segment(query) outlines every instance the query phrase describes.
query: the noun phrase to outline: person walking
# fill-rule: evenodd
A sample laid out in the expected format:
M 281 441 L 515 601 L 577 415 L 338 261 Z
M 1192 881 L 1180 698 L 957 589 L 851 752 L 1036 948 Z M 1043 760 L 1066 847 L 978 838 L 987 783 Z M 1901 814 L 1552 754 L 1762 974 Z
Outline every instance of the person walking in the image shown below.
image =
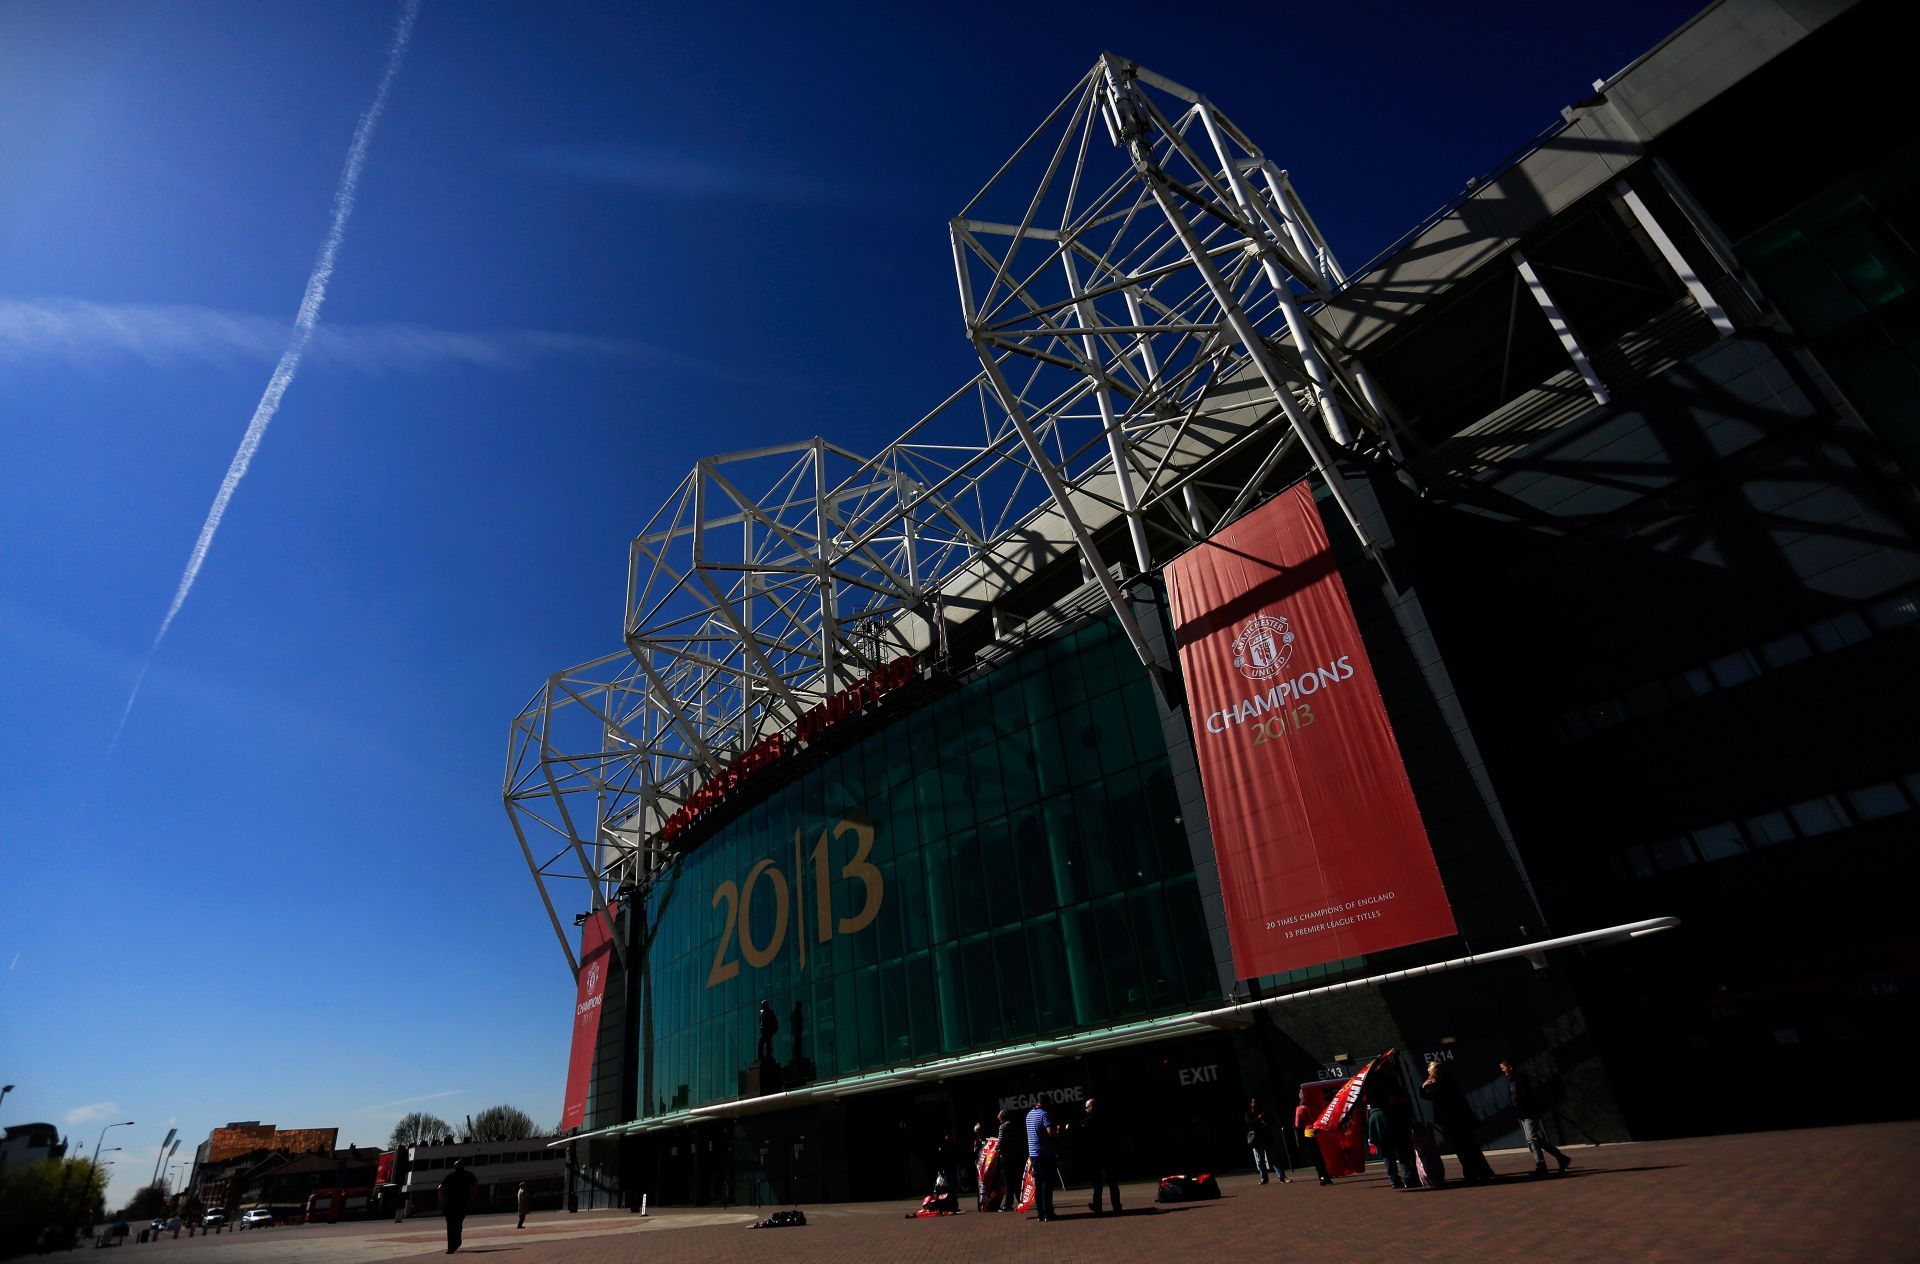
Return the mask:
M 1517 1068 L 1511 1058 L 1502 1058 L 1498 1065 L 1508 1084 L 1509 1099 L 1520 1124 L 1529 1149 L 1535 1160 L 1534 1176 L 1548 1175 L 1546 1155 L 1552 1155 L 1557 1163 L 1557 1172 L 1564 1172 L 1572 1165 L 1572 1160 L 1547 1140 L 1537 1100 L 1526 1075 Z
M 439 1202 L 446 1222 L 447 1254 L 458 1252 L 461 1244 L 463 1222 L 478 1184 L 477 1178 L 467 1169 L 467 1159 L 460 1158 L 455 1160 L 453 1168 L 438 1187 Z
M 1397 1062 L 1377 1069 L 1364 1088 L 1368 1137 L 1380 1154 L 1394 1188 L 1417 1190 L 1421 1187 L 1412 1139 L 1413 1112 L 1411 1102 L 1404 1091 Z
M 1291 1180 L 1285 1168 L 1276 1169 L 1271 1158 L 1274 1140 L 1274 1132 L 1266 1113 L 1260 1108 L 1257 1098 L 1249 1100 L 1244 1119 L 1246 1130 L 1246 1142 L 1252 1153 L 1261 1184 L 1268 1184 L 1270 1175 L 1277 1171 L 1283 1184 Z
M 1315 1136 L 1314 1123 L 1318 1113 L 1306 1102 L 1306 1091 L 1301 1089 L 1294 1112 L 1294 1127 L 1311 1159 L 1319 1182 L 1323 1186 L 1332 1184 L 1332 1179 L 1327 1173 L 1323 1156 Z
M 1027 1148 L 1024 1129 L 1011 1110 L 1001 1109 L 997 1115 L 997 1164 L 999 1185 L 1002 1191 L 1002 1200 L 999 1210 L 1008 1213 L 1016 1212 L 1020 1197 L 1021 1177 L 1026 1164 Z
M 1036 1220 L 1043 1222 L 1056 1220 L 1053 1201 L 1054 1186 L 1057 1179 L 1057 1146 L 1058 1126 L 1046 1109 L 1043 1098 L 1036 1092 L 1035 1104 L 1027 1113 L 1026 1121 L 1028 1158 L 1034 1177 Z
M 1103 1215 L 1103 1190 L 1108 1193 L 1113 1213 L 1120 1214 L 1122 1207 L 1117 1181 L 1114 1174 L 1118 1139 L 1105 1112 L 1097 1109 L 1097 1098 L 1088 1098 L 1084 1103 L 1082 1120 L 1072 1129 L 1077 1151 L 1092 1188 L 1089 1206 L 1096 1217 Z
M 1479 1122 L 1460 1087 L 1444 1064 L 1436 1060 L 1428 1063 L 1426 1079 L 1420 1087 L 1421 1096 L 1432 1104 L 1435 1121 L 1461 1162 L 1463 1181 L 1470 1184 L 1492 1181 L 1495 1174 L 1475 1140 Z
M 531 1210 L 531 1196 L 525 1181 L 519 1183 L 516 1194 L 516 1206 L 518 1217 L 517 1229 L 524 1229 L 527 1217 Z

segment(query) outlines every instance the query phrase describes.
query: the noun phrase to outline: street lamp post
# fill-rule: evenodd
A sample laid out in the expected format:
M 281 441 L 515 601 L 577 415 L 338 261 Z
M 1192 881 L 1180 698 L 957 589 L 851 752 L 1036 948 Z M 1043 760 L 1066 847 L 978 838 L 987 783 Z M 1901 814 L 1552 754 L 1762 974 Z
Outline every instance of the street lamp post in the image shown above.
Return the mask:
M 101 1146 L 104 1141 L 105 1132 L 116 1126 L 132 1126 L 135 1121 L 122 1121 L 104 1126 L 97 1141 L 91 1162 L 94 1171 L 99 1171 L 99 1156 L 101 1152 Z M 90 1208 L 88 1224 L 90 1230 L 94 1222 L 94 1217 Z M 104 1197 L 105 1188 L 103 1183 L 100 1196 Z
M 0 1085 L 0 1103 L 4 1103 L 4 1097 L 16 1087 L 12 1084 Z

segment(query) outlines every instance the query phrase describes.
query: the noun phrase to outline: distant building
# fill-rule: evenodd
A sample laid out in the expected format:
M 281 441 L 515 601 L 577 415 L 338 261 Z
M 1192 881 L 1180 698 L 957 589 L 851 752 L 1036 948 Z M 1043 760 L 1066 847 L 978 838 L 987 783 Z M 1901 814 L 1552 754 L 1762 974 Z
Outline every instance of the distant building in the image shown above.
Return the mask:
M 0 1143 L 0 1172 L 50 1158 L 60 1158 L 65 1154 L 66 1146 L 55 1127 L 46 1123 L 29 1123 L 7 1127 Z
M 281 1153 L 251 1166 L 235 1187 L 239 1190 L 237 1202 L 242 1207 L 267 1207 L 278 1221 L 290 1221 L 306 1213 L 310 1196 L 322 1190 L 371 1190 L 379 1150 L 350 1148 L 289 1158 Z
M 479 1183 L 471 1206 L 475 1212 L 512 1210 L 518 1185 L 526 1181 L 536 1209 L 554 1209 L 562 1204 L 566 1174 L 565 1149 L 548 1149 L 549 1138 L 510 1141 L 410 1146 L 398 1150 L 391 1179 L 411 1214 L 434 1211 L 438 1205 L 437 1189 L 458 1159 L 464 1158 Z
M 197 1151 L 197 1163 L 216 1163 L 257 1150 L 277 1150 L 297 1155 L 332 1151 L 337 1144 L 338 1128 L 283 1129 L 256 1121 L 232 1122 L 213 1131 Z
M 256 1121 L 240 1121 L 213 1129 L 208 1138 L 196 1148 L 193 1170 L 188 1187 L 190 1201 L 198 1201 L 203 1207 L 230 1207 L 245 1188 L 245 1182 L 273 1158 L 285 1161 L 310 1155 L 332 1156 L 337 1142 L 338 1128 L 283 1129 Z

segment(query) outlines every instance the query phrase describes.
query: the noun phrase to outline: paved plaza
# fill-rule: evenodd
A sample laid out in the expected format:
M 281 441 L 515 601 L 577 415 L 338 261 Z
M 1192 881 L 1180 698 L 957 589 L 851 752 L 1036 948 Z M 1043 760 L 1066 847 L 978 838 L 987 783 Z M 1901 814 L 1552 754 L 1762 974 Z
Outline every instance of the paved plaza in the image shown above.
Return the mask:
M 804 1229 L 752 1231 L 753 1209 L 658 1210 L 644 1220 L 623 1212 L 541 1213 L 521 1232 L 508 1216 L 471 1219 L 462 1253 L 518 1264 L 609 1264 L 616 1261 L 824 1261 L 1061 1261 L 1302 1259 L 1533 1261 L 1894 1261 L 1920 1259 L 1920 1211 L 1912 1175 L 1920 1166 L 1920 1124 L 1904 1123 L 1574 1148 L 1575 1167 L 1566 1176 L 1532 1180 L 1524 1152 L 1493 1156 L 1502 1179 L 1492 1186 L 1400 1193 L 1374 1170 L 1323 1189 L 1310 1178 L 1262 1187 L 1249 1175 L 1225 1177 L 1219 1202 L 1155 1207 L 1149 1185 L 1123 1186 L 1128 1213 L 1096 1220 L 1087 1210 L 1085 1187 L 1070 1188 L 1059 1198 L 1060 1221 L 1045 1225 L 1008 1214 L 908 1221 L 902 1203 L 810 1207 Z M 124 1248 L 158 1264 L 354 1264 L 445 1255 L 441 1222 L 424 1217 L 407 1223 L 296 1227 Z

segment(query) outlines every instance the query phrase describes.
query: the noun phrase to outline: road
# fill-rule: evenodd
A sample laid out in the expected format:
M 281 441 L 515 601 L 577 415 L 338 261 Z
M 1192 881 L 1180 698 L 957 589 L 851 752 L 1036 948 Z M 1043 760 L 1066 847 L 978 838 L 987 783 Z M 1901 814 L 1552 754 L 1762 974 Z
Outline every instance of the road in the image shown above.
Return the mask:
M 807 1207 L 807 1227 L 755 1232 L 749 1210 L 664 1209 L 643 1219 L 624 1212 L 538 1213 L 518 1232 L 510 1215 L 471 1218 L 462 1255 L 510 1255 L 510 1264 L 652 1264 L 729 1260 L 783 1264 L 944 1261 L 1154 1262 L 1302 1259 L 1409 1261 L 1738 1261 L 1742 1264 L 1920 1260 L 1920 1199 L 1914 1198 L 1912 1173 L 1920 1168 L 1920 1122 L 1571 1148 L 1575 1166 L 1567 1175 L 1533 1179 L 1525 1153 L 1493 1156 L 1499 1182 L 1404 1194 L 1390 1189 L 1377 1168 L 1324 1189 L 1309 1179 L 1262 1187 L 1247 1174 L 1223 1177 L 1219 1202 L 1154 1206 L 1149 1185 L 1123 1185 L 1127 1215 L 1094 1219 L 1083 1188 L 1062 1191 L 1057 1223 L 1039 1224 L 1017 1216 L 968 1214 L 932 1220 L 907 1220 L 908 1203 Z M 346 1264 L 445 1256 L 442 1222 L 427 1216 L 396 1227 L 392 1222 L 288 1227 L 124 1247 L 155 1264 Z

